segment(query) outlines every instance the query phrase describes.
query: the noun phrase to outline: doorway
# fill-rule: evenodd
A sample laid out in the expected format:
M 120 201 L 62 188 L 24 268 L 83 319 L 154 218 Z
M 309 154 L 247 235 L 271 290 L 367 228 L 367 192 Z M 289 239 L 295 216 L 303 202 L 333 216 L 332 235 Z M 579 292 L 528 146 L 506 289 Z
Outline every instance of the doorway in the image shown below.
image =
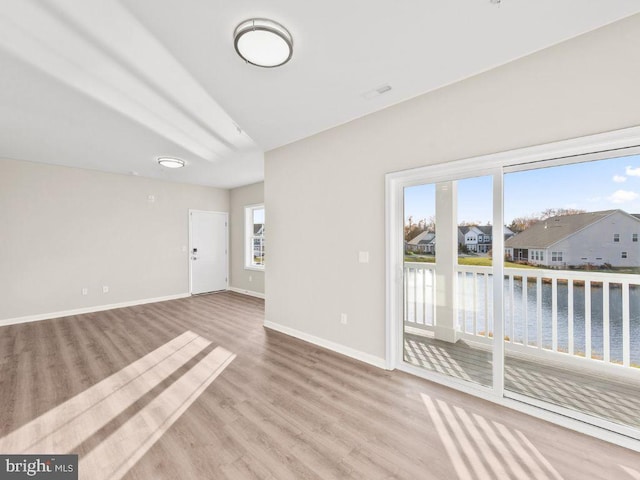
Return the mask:
M 193 210 L 189 210 L 189 261 L 190 293 L 193 295 L 225 290 L 228 288 L 228 213 Z

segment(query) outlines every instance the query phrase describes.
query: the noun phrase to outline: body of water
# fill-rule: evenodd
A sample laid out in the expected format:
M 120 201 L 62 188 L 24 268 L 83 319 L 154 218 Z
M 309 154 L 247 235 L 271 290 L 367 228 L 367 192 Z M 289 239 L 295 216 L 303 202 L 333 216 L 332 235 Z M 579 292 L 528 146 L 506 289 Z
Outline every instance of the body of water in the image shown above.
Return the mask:
M 535 282 L 527 282 L 527 303 L 523 306 L 522 291 L 523 287 L 521 279 L 514 279 L 513 308 L 509 278 L 505 276 L 504 299 L 505 334 L 518 343 L 524 343 L 526 328 L 527 336 L 527 343 L 532 346 L 538 346 L 537 305 L 537 287 Z M 620 284 L 609 284 L 609 344 L 611 361 L 621 363 L 623 358 L 622 288 Z M 591 327 L 591 352 L 592 358 L 602 359 L 604 350 L 603 296 L 603 285 L 590 285 Z M 585 286 L 573 285 L 573 337 L 575 354 L 585 355 L 585 334 L 586 330 L 585 307 Z M 631 285 L 629 292 L 630 334 L 630 351 L 631 361 L 640 367 L 640 286 Z M 569 337 L 568 284 L 557 283 L 557 323 L 558 351 L 568 352 Z M 552 348 L 552 284 L 542 283 L 541 291 L 542 347 L 548 349 Z M 473 331 L 473 316 L 472 275 L 466 274 L 465 309 L 459 312 L 459 322 L 464 321 L 467 331 Z M 476 299 L 478 304 L 476 309 L 478 331 L 482 331 L 485 327 L 484 313 L 485 283 L 479 275 Z M 489 286 L 488 311 L 492 312 L 491 284 Z M 488 322 L 489 331 L 493 333 L 493 323 L 490 312 Z M 527 315 L 527 326 L 525 322 L 525 308 Z
M 527 345 L 538 346 L 537 331 L 537 287 L 535 282 L 527 282 L 526 306 L 522 298 L 522 281 L 518 277 L 514 280 L 512 300 L 510 278 L 505 276 L 504 290 L 505 334 L 516 343 L 524 344 L 527 331 Z M 474 306 L 473 275 L 459 273 L 459 284 L 458 325 L 464 325 L 466 333 L 472 333 L 474 312 L 476 317 L 476 334 L 482 334 L 487 331 L 493 333 L 492 276 L 488 274 L 488 281 L 482 273 L 477 276 L 477 286 Z M 430 325 L 434 324 L 431 300 L 433 293 L 433 270 L 413 269 L 406 276 L 406 304 L 405 319 L 409 322 Z M 609 287 L 609 343 L 611 362 L 623 363 L 622 286 L 611 283 Z M 590 301 L 591 349 L 591 358 L 602 359 L 604 351 L 603 288 L 601 284 L 592 284 Z M 573 332 L 574 354 L 585 355 L 585 334 L 586 330 L 585 307 L 585 286 L 573 284 Z M 630 362 L 640 367 L 640 285 L 631 285 L 629 290 L 630 336 Z M 559 282 L 557 286 L 557 334 L 559 351 L 568 352 L 569 339 L 568 334 L 568 284 Z M 552 284 L 543 282 L 541 289 L 542 346 L 546 349 L 552 349 Z M 525 310 L 527 314 L 527 321 L 525 326 Z M 486 283 L 489 289 L 485 296 Z M 485 320 L 485 310 L 489 316 Z

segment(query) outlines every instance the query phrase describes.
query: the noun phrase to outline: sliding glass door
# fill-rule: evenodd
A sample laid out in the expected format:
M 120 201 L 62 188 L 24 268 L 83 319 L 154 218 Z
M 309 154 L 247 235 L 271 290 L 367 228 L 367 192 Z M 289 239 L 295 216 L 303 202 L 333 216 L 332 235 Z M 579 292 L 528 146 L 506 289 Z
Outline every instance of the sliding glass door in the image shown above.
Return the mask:
M 402 238 L 391 242 L 401 271 L 395 292 L 396 338 L 397 366 L 453 386 L 484 391 L 488 397 L 513 399 L 640 439 L 640 416 L 636 413 L 640 400 L 640 156 L 627 149 L 628 155 L 615 157 L 601 153 L 556 160 L 546 160 L 488 169 L 472 174 L 468 168 L 462 174 L 448 173 L 445 167 L 423 171 L 423 181 L 416 175 L 398 183 L 396 209 L 402 221 Z M 400 218 L 393 225 L 399 230 Z

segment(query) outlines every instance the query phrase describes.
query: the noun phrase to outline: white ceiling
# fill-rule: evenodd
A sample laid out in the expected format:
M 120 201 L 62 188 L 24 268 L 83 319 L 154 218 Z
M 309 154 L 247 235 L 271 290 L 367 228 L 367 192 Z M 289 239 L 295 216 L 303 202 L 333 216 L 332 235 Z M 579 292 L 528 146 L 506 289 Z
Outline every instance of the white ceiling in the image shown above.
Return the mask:
M 288 0 L 86 0 L 2 0 L 0 18 L 0 157 L 49 163 L 229 188 L 262 180 L 264 152 L 492 68 L 640 11 L 639 0 L 503 0 L 498 6 L 487 0 L 405 0 L 394 2 L 379 0 L 334 0 L 312 1 Z M 238 23 L 252 17 L 267 17 L 285 25 L 294 37 L 293 61 L 277 69 L 261 69 L 244 63 L 233 50 L 232 33 Z M 158 156 L 177 156 L 187 161 L 186 169 L 166 170 L 155 163 Z M 388 93 L 368 100 L 363 94 L 388 83 L 393 88 Z

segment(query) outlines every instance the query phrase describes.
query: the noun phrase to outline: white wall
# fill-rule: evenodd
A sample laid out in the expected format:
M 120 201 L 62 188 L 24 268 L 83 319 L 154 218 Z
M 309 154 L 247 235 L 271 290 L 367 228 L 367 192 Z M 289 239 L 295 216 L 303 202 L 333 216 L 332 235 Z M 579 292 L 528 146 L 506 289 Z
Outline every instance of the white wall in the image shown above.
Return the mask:
M 245 258 L 245 225 L 244 210 L 246 206 L 264 203 L 264 182 L 253 184 L 230 190 L 230 232 L 231 254 L 230 264 L 231 276 L 230 284 L 231 288 L 256 294 L 264 294 L 265 290 L 264 279 L 264 271 L 248 270 L 244 268 Z M 265 229 L 268 233 L 268 224 Z M 270 247 L 267 242 L 267 249 Z
M 403 103 L 267 153 L 265 169 L 265 199 L 269 221 L 269 254 L 266 280 L 269 285 L 266 302 L 266 320 L 377 357 L 385 354 L 384 175 L 388 172 L 640 125 L 640 64 L 637 53 L 640 49 L 640 14 L 483 74 Z M 357 263 L 360 250 L 370 251 L 370 264 Z M 348 325 L 341 325 L 340 312 L 348 313 Z
M 228 190 L 164 182 L 137 177 L 11 160 L 0 160 L 0 320 L 188 293 L 188 252 L 182 249 L 188 246 L 188 209 L 229 211 Z M 110 293 L 102 294 L 102 285 L 109 285 Z M 90 289 L 87 296 L 80 295 L 83 287 Z M 155 195 L 155 203 L 148 202 L 148 195 Z

